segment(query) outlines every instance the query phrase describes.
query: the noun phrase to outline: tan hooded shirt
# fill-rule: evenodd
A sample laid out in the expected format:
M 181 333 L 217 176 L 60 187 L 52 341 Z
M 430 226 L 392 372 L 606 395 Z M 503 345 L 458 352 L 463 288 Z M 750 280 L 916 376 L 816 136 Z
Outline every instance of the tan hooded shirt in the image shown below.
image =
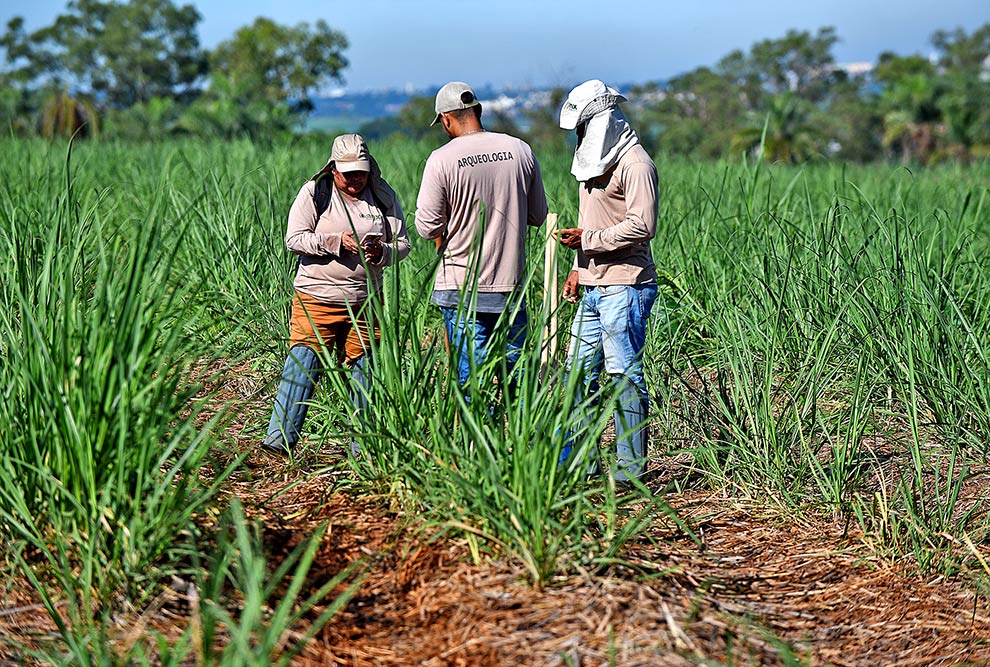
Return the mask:
M 626 151 L 612 169 L 601 176 L 579 184 L 579 208 L 578 227 L 582 228 L 581 248 L 576 255 L 574 269 L 578 271 L 580 284 L 588 286 L 609 285 L 637 285 L 656 281 L 656 271 L 650 246 L 651 239 L 655 236 L 658 211 L 658 177 L 656 167 L 646 151 L 637 143 Z

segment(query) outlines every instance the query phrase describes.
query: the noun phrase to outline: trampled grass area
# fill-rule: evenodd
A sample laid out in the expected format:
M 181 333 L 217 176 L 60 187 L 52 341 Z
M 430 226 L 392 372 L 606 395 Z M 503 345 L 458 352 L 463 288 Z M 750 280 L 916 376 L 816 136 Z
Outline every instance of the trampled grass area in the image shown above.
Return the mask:
M 915 612 L 908 590 L 937 585 L 946 608 L 972 605 L 950 622 L 939 616 L 918 622 L 935 628 L 917 654 L 957 661 L 988 659 L 986 474 L 990 431 L 990 164 L 913 171 L 899 167 L 658 162 L 661 180 L 660 230 L 652 245 L 664 286 L 656 308 L 647 357 L 653 400 L 651 476 L 641 488 L 618 490 L 608 479 L 588 484 L 581 468 L 557 468 L 564 433 L 575 430 L 578 447 L 589 451 L 608 432 L 608 400 L 590 426 L 579 428 L 562 365 L 540 374 L 543 237 L 530 234 L 531 276 L 527 286 L 532 335 L 514 400 L 502 400 L 496 359 L 480 367 L 466 397 L 450 381 L 437 311 L 431 305 L 433 246 L 412 233 L 413 252 L 387 272 L 371 409 L 359 420 L 351 413 L 344 373 L 328 372 L 306 428 L 311 435 L 293 459 L 250 468 L 283 357 L 294 259 L 283 249 L 284 215 L 302 182 L 325 162 L 327 145 L 4 143 L 0 162 L 0 514 L 8 603 L 0 660 L 51 664 L 265 664 L 319 659 L 318 647 L 348 647 L 358 664 L 403 664 L 372 651 L 376 599 L 396 632 L 413 589 L 420 614 L 438 613 L 446 627 L 471 626 L 470 611 L 461 618 L 436 611 L 489 585 L 532 611 L 531 622 L 548 627 L 537 661 L 557 664 L 855 664 L 866 635 L 837 631 L 823 607 L 802 622 L 787 621 L 789 594 L 797 619 L 808 598 L 852 577 L 898 576 L 889 617 Z M 371 147 L 399 195 L 411 228 L 417 184 L 430 146 L 398 140 Z M 506 640 L 421 645 L 417 660 L 507 663 L 517 657 Z M 568 155 L 539 153 L 551 207 L 567 226 L 577 220 Z M 604 616 L 583 631 L 576 599 L 603 600 L 591 592 L 598 581 L 631 613 Z M 787 580 L 786 594 L 771 598 L 738 582 Z M 334 537 L 367 530 L 370 547 L 334 550 Z M 404 573 L 390 597 L 377 587 L 383 562 Z M 893 662 L 896 642 L 875 641 L 871 661 Z M 35 636 L 21 614 L 43 614 L 52 632 Z M 355 437 L 366 456 L 348 463 L 339 443 Z M 835 594 L 833 604 L 865 619 L 861 601 Z M 430 577 L 457 567 L 460 589 Z M 423 611 L 431 587 L 445 591 L 434 612 Z M 429 629 L 408 621 L 408 643 Z M 539 615 L 546 600 L 561 600 L 556 614 Z M 339 521 L 348 497 L 361 511 Z M 558 259 L 562 277 L 570 265 L 566 252 Z M 559 314 L 565 327 L 573 313 L 566 304 Z

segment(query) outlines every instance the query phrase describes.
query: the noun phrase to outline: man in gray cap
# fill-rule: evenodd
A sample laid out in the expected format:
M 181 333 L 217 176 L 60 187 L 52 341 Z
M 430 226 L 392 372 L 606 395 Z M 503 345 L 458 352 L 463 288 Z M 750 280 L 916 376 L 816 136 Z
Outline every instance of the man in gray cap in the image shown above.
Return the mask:
M 447 338 L 457 364 L 459 384 L 468 382 L 472 368 L 482 363 L 488 355 L 496 325 L 507 327 L 505 358 L 510 371 L 518 359 L 525 337 L 527 320 L 524 300 L 515 292 L 525 269 L 526 226 L 542 226 L 548 210 L 539 165 L 530 146 L 520 139 L 505 134 L 486 131 L 481 122 L 482 107 L 469 84 L 450 81 L 436 95 L 434 126 L 439 122 L 451 141 L 431 154 L 426 163 L 415 216 L 416 229 L 426 239 L 435 239 L 441 259 L 437 272 L 432 300 L 442 311 Z
M 570 171 L 579 182 L 579 207 L 577 227 L 560 229 L 556 234 L 562 244 L 577 251 L 574 266 L 562 289 L 562 297 L 580 305 L 572 326 L 567 368 L 583 372 L 583 388 L 589 396 L 597 393 L 601 367 L 613 378 L 618 399 L 615 415 L 617 471 L 615 477 L 620 482 L 643 475 L 647 459 L 648 394 L 642 363 L 647 324 L 657 293 L 656 271 L 649 243 L 656 233 L 658 180 L 656 167 L 617 106 L 627 98 L 599 80 L 590 80 L 571 90 L 560 111 L 560 128 L 576 131 L 578 142 Z

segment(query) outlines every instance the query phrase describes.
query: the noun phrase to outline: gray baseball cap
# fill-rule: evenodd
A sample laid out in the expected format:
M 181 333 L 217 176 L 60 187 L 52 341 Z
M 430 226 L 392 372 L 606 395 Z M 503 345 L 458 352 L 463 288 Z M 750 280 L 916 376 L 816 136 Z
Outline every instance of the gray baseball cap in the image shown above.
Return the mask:
M 470 108 L 481 104 L 468 84 L 461 82 L 449 82 L 440 88 L 436 96 L 435 107 L 436 116 L 430 126 L 439 122 L 441 113 Z

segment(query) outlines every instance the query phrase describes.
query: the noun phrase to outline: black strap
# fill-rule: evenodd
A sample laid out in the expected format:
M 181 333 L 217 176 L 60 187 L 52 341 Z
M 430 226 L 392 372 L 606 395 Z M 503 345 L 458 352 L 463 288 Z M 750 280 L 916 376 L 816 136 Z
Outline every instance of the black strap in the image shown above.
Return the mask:
M 332 178 L 329 172 L 317 177 L 314 187 L 313 199 L 316 212 L 316 221 L 320 218 L 330 205 L 334 187 Z M 388 217 L 388 208 L 374 187 L 369 182 L 372 197 L 376 205 L 380 210 L 382 215 L 385 243 L 390 243 L 392 232 Z
M 318 220 L 329 207 L 333 189 L 332 184 L 332 179 L 327 172 L 317 177 L 314 188 L 313 198 L 316 211 L 316 220 Z

